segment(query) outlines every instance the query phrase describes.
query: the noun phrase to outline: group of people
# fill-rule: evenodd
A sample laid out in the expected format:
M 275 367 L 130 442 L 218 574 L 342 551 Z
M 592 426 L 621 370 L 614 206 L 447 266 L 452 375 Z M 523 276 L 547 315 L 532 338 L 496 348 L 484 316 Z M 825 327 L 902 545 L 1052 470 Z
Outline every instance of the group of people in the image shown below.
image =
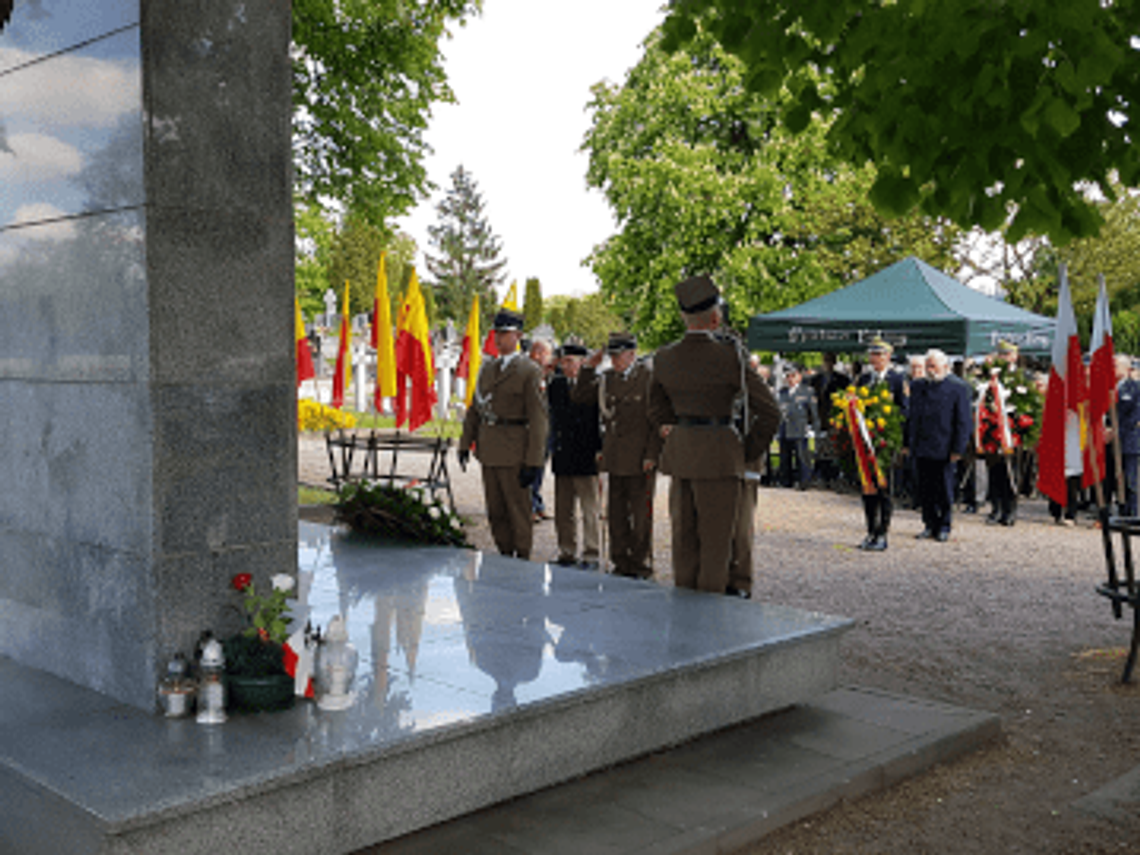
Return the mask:
M 699 275 L 676 284 L 675 292 L 686 332 L 681 339 L 639 359 L 633 334 L 610 332 L 605 349 L 591 352 L 576 339 L 522 353 L 523 316 L 500 310 L 493 324 L 498 357 L 483 362 L 459 442 L 459 462 L 465 469 L 473 450 L 481 465 L 487 513 L 495 545 L 502 554 L 528 559 L 532 550 L 534 524 L 545 516 L 532 502 L 549 458 L 554 484 L 558 564 L 597 569 L 607 553 L 614 574 L 645 579 L 653 575 L 652 514 L 658 474 L 668 476 L 674 582 L 680 587 L 746 597 L 751 595 L 753 522 L 756 500 L 772 439 L 778 438 L 780 482 L 803 488 L 812 477 L 841 478 L 835 458 L 825 455 L 813 461 L 808 440 L 831 445 L 842 431 L 862 496 L 867 533 L 859 548 L 874 552 L 887 550 L 898 476 L 923 514 L 919 540 L 948 541 L 956 502 L 975 510 L 974 460 L 984 459 L 992 525 L 1015 525 L 1018 497 L 1040 412 L 1024 402 L 1040 395 L 1039 385 L 1020 369 L 1017 346 L 1004 342 L 971 373 L 936 348 L 911 358 L 909 373 L 894 364 L 892 344 L 875 338 L 866 349 L 866 363 L 852 376 L 843 373 L 830 353 L 809 378 L 798 364 L 789 366 L 779 390 L 727 326 L 724 302 L 713 280 Z M 1140 454 L 1140 381 L 1132 380 L 1128 358 L 1118 360 L 1118 402 L 1129 513 L 1135 515 L 1138 458 Z M 893 448 L 862 416 L 867 400 L 888 402 L 901 418 L 901 447 Z
M 535 519 L 530 492 L 545 466 L 548 449 L 555 482 L 555 522 L 560 564 L 597 567 L 602 555 L 597 521 L 599 502 L 604 498 L 612 573 L 644 579 L 652 575 L 652 510 L 658 473 L 671 477 L 669 497 L 674 575 L 676 586 L 748 598 L 752 587 L 751 543 L 759 465 L 781 421 L 776 397 L 754 368 L 741 342 L 727 329 L 720 291 L 711 279 L 699 275 L 676 284 L 675 293 L 686 331 L 682 339 L 658 350 L 652 357 L 638 358 L 636 337 L 620 330 L 609 334 L 606 348 L 592 353 L 572 339 L 557 350 L 551 371 L 519 350 L 524 319 L 516 312 L 501 310 L 494 320 L 495 345 L 500 355 L 483 363 L 459 441 L 458 461 L 465 469 L 473 451 L 481 466 L 487 514 L 495 546 L 503 555 L 530 558 Z M 582 523 L 582 550 L 578 549 L 578 520 Z

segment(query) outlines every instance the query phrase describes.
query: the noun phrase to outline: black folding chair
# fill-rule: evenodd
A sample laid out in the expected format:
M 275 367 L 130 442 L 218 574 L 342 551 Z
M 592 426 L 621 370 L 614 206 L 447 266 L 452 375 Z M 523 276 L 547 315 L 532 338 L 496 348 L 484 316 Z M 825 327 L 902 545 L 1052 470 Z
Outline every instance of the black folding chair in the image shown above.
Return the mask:
M 1132 608 L 1133 628 L 1129 651 L 1122 677 L 1123 684 L 1130 682 L 1140 643 L 1140 592 L 1137 588 L 1131 540 L 1132 535 L 1140 535 L 1140 518 L 1111 516 L 1106 508 L 1100 511 L 1100 518 L 1105 556 L 1107 564 L 1107 582 L 1097 587 L 1096 592 L 1110 599 L 1114 618 L 1122 619 L 1124 606 Z M 1120 541 L 1121 555 L 1117 558 L 1114 543 L 1114 536 Z

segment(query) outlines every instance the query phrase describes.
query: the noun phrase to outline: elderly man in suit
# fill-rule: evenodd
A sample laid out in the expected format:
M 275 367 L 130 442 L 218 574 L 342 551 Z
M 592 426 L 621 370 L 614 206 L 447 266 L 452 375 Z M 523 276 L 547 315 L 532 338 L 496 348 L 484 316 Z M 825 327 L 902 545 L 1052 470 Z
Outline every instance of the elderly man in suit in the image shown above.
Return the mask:
M 1125 491 L 1125 496 L 1122 512 L 1124 516 L 1137 517 L 1137 484 L 1138 462 L 1140 458 L 1140 382 L 1131 377 L 1131 358 L 1126 355 L 1117 355 L 1115 359 L 1115 371 L 1117 383 L 1117 412 Z
M 781 413 L 773 395 L 757 374 L 749 369 L 747 355 L 736 344 L 716 334 L 722 323 L 719 288 L 708 277 L 696 276 L 676 284 L 675 292 L 686 328 L 684 338 L 657 351 L 650 400 L 650 417 L 666 438 L 660 463 L 663 472 L 672 476 L 669 498 L 675 585 L 725 595 L 729 586 L 729 567 L 747 454 L 745 448 L 766 447 L 778 427 Z M 748 418 L 735 419 L 740 404 Z
M 969 385 L 949 371 L 949 362 L 945 353 L 933 348 L 926 354 L 924 378 L 916 381 L 912 387 L 908 416 L 906 451 L 915 459 L 924 528 L 917 538 L 946 542 L 950 534 L 956 464 L 966 452 L 972 433 L 972 395 Z
M 601 466 L 608 476 L 607 516 L 611 559 L 614 574 L 648 579 L 652 574 L 652 524 L 651 509 L 656 484 L 655 469 L 661 443 L 647 415 L 652 369 L 649 363 L 637 359 L 636 338 L 627 332 L 611 332 L 605 349 L 593 352 L 583 364 L 577 382 L 571 389 L 571 400 L 579 404 L 597 404 L 601 416 L 603 432 Z M 608 353 L 611 367 L 602 373 L 598 369 Z
M 505 555 L 528 559 L 532 548 L 533 526 L 530 498 L 530 488 L 544 464 L 548 425 L 547 411 L 542 388 L 542 369 L 518 350 L 523 324 L 523 315 L 502 309 L 494 319 L 494 334 L 499 356 L 484 362 L 477 379 L 472 405 L 467 411 L 459 444 L 458 459 L 462 468 L 466 468 L 472 445 L 481 464 L 486 507 L 491 530 L 497 549 Z

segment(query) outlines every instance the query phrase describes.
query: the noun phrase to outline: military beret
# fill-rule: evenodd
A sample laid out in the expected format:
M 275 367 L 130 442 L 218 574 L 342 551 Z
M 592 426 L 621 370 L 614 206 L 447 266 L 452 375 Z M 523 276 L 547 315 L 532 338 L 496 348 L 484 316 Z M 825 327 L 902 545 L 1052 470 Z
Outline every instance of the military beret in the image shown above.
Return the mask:
M 695 276 L 682 281 L 675 286 L 675 292 L 681 311 L 690 314 L 701 312 L 716 306 L 720 296 L 720 290 L 708 276 Z
M 1018 345 L 1002 339 L 998 344 L 998 351 L 1003 354 L 1016 353 L 1019 351 Z
M 606 350 L 611 353 L 615 353 L 627 350 L 636 349 L 636 339 L 633 334 L 626 332 L 610 332 L 608 340 Z
M 894 347 L 880 337 L 876 337 L 871 340 L 866 348 L 869 354 L 879 353 L 892 354 Z
M 501 309 L 496 315 L 494 319 L 493 326 L 494 331 L 499 332 L 521 331 L 523 329 L 524 319 L 521 314 L 507 309 Z
M 574 341 L 568 341 L 561 346 L 560 350 L 561 356 L 586 356 L 588 352 L 586 346 Z

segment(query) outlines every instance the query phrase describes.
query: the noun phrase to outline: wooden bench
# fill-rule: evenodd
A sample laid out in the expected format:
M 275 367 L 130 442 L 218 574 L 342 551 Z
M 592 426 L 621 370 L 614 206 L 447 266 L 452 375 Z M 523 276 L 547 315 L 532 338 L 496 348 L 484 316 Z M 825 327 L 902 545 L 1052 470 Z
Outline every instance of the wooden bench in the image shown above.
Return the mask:
M 456 511 L 446 459 L 453 440 L 442 436 L 428 437 L 394 431 L 370 431 L 366 433 L 339 430 L 325 435 L 331 471 L 329 481 L 337 491 L 344 483 L 355 480 L 384 481 L 391 485 L 398 483 L 421 485 L 430 491 L 433 498 L 441 491 L 445 494 L 451 510 Z M 401 456 L 406 461 L 409 454 L 419 456 L 430 455 L 426 471 L 423 475 L 400 470 Z
M 1110 600 L 1114 618 L 1121 619 L 1126 606 L 1132 609 L 1133 627 L 1130 645 L 1122 676 L 1122 683 L 1130 682 L 1140 643 L 1140 591 L 1137 587 L 1131 537 L 1140 534 L 1140 518 L 1112 516 L 1105 509 L 1101 514 L 1101 525 L 1107 569 L 1107 583 L 1097 586 L 1096 591 Z M 1120 545 L 1119 558 L 1114 544 L 1117 539 Z

